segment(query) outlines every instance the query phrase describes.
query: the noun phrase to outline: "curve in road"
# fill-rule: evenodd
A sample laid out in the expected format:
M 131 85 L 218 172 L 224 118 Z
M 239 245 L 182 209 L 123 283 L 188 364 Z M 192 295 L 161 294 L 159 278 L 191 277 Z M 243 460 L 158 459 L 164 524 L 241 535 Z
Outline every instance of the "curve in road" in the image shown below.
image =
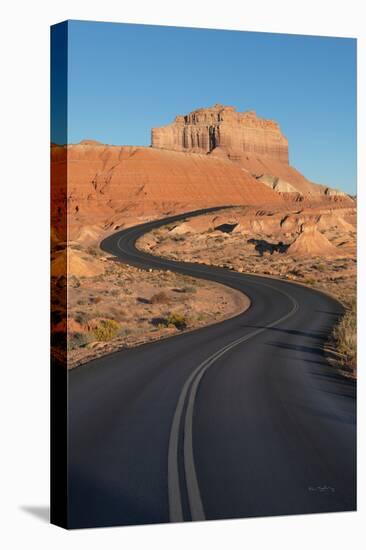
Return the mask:
M 99 358 L 69 372 L 69 527 L 105 526 L 352 510 L 356 508 L 356 473 L 355 383 L 340 376 L 328 366 L 323 354 L 323 345 L 343 308 L 331 297 L 305 287 L 278 280 L 242 274 L 206 265 L 183 263 L 152 256 L 135 248 L 136 240 L 146 232 L 165 224 L 214 210 L 207 209 L 158 220 L 116 232 L 101 243 L 102 248 L 125 263 L 141 268 L 167 269 L 221 283 L 243 292 L 252 300 L 250 309 L 234 318 L 194 331 Z

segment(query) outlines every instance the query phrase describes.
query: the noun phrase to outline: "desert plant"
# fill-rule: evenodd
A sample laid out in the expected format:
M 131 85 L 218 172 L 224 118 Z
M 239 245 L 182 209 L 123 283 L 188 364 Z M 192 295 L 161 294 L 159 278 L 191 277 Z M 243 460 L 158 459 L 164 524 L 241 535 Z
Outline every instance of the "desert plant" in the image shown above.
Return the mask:
M 167 318 L 167 325 L 169 326 L 173 326 L 179 330 L 184 330 L 187 326 L 187 320 L 183 313 L 182 314 L 177 312 L 175 313 L 170 313 Z
M 95 339 L 99 341 L 105 341 L 103 342 L 109 341 L 115 337 L 118 333 L 120 329 L 120 325 L 117 321 L 110 319 L 105 319 L 101 321 L 97 327 L 93 332 Z
M 356 367 L 357 339 L 357 323 L 356 304 L 356 300 L 353 300 L 347 309 L 345 314 L 333 330 L 331 338 L 336 351 L 341 355 L 341 365 L 355 373 Z
M 89 338 L 87 334 L 83 333 L 76 332 L 72 332 L 68 334 L 67 341 L 67 347 L 68 351 L 71 351 L 81 347 L 83 347 L 89 342 Z
M 303 279 L 304 275 L 303 273 L 300 269 L 296 269 L 296 268 L 288 271 L 288 274 L 292 275 L 296 277 L 302 277 Z
M 182 235 L 175 235 L 171 237 L 171 240 L 175 242 L 182 242 L 186 240 L 186 236 Z
M 197 289 L 193 286 L 186 286 L 182 288 L 183 292 L 188 293 L 196 293 L 197 291 Z

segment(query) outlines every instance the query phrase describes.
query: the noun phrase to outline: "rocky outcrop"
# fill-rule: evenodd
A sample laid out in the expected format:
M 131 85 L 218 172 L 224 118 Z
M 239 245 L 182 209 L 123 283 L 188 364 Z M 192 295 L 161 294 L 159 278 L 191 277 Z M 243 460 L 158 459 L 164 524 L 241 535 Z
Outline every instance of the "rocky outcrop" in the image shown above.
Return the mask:
M 171 149 L 169 150 L 209 153 L 218 148 L 224 148 L 233 161 L 244 153 L 252 153 L 269 156 L 281 162 L 288 163 L 288 142 L 276 122 L 258 117 L 254 111 L 238 112 L 234 107 L 217 104 L 210 108 L 198 109 L 184 116 L 177 116 L 172 124 L 159 128 L 152 128 L 152 146 L 156 148 Z
M 312 223 L 307 223 L 302 226 L 301 233 L 287 249 L 287 254 L 299 256 L 325 256 L 334 255 L 338 253 L 337 249 L 323 234 L 318 231 L 316 224 Z
M 284 180 L 278 177 L 264 174 L 264 175 L 257 178 L 271 188 L 278 192 L 287 193 L 299 193 L 297 189 L 287 181 Z

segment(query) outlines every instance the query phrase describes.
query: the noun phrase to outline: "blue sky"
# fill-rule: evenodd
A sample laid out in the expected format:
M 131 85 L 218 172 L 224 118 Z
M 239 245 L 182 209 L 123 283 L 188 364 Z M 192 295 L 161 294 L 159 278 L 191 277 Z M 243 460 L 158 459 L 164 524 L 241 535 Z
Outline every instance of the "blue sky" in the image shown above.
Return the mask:
M 106 23 L 96 23 L 71 21 L 69 25 L 69 142 L 74 143 L 86 138 L 113 144 L 150 145 L 150 128 L 170 123 L 177 114 L 185 114 L 194 109 L 218 103 L 233 105 L 240 110 L 255 110 L 259 116 L 277 120 L 289 141 L 291 163 L 312 180 L 355 193 L 356 189 L 356 40 L 348 39 L 227 31 Z

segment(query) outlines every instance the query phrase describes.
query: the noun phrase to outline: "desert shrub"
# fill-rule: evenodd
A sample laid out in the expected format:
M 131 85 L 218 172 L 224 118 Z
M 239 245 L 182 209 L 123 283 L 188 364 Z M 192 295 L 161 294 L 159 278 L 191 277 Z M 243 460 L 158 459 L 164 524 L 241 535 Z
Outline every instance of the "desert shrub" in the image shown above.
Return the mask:
M 80 287 L 80 282 L 79 278 L 74 275 L 72 275 L 68 277 L 68 286 L 72 288 L 76 288 Z
M 167 326 L 167 319 L 163 317 L 155 317 L 151 319 L 150 322 L 153 326 L 160 329 L 168 327 Z
M 182 290 L 184 291 L 182 292 L 189 293 L 196 293 L 197 291 L 197 289 L 193 286 L 185 286 Z
M 171 237 L 171 241 L 172 240 L 176 242 L 182 242 L 186 240 L 186 236 L 182 235 L 175 235 Z
M 338 353 L 341 354 L 341 362 L 343 366 L 354 372 L 355 372 L 356 368 L 357 340 L 357 325 L 356 302 L 354 299 L 347 309 L 345 314 L 333 330 L 332 335 L 332 342 Z
M 118 333 L 120 329 L 120 325 L 117 321 L 110 319 L 107 319 L 100 321 L 98 326 L 93 332 L 95 339 L 99 341 L 105 341 L 103 342 L 109 341 L 115 337 Z
M 89 342 L 89 338 L 87 334 L 76 332 L 72 332 L 68 334 L 67 341 L 67 347 L 68 351 L 71 351 L 78 348 L 83 347 Z
M 296 269 L 296 268 L 288 271 L 288 274 L 293 275 L 296 277 L 304 277 L 304 276 L 303 272 L 299 269 Z
M 170 313 L 168 317 L 167 318 L 167 325 L 169 326 L 173 326 L 179 330 L 184 330 L 187 326 L 187 320 L 184 314 L 178 313 Z
M 169 297 L 164 291 L 160 291 L 152 296 L 150 299 L 150 303 L 153 304 L 162 304 L 170 302 Z

